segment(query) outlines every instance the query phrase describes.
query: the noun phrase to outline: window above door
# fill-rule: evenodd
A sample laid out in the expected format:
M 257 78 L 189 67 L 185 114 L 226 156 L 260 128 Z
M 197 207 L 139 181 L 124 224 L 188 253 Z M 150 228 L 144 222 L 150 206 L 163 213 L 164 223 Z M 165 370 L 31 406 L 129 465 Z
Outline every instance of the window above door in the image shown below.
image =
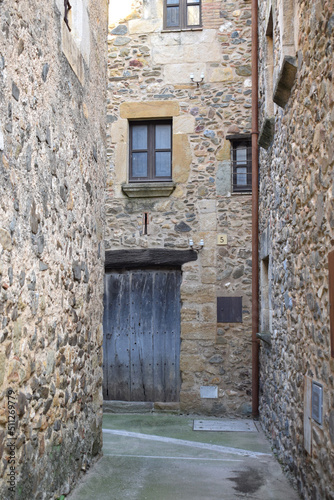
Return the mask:
M 172 181 L 172 120 L 146 120 L 144 121 L 133 121 L 129 122 L 130 130 L 130 161 L 129 182 L 151 182 Z
M 164 30 L 179 30 L 197 28 L 201 28 L 201 0 L 164 0 Z

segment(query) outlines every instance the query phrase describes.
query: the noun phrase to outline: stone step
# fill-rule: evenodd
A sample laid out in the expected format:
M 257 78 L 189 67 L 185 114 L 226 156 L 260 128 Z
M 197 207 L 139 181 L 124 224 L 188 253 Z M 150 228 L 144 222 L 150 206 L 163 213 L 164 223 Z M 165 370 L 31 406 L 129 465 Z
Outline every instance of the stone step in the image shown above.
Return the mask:
M 148 402 L 108 401 L 104 400 L 103 403 L 103 413 L 113 413 L 117 414 L 122 413 L 154 413 L 152 412 L 161 413 L 167 413 L 180 414 L 180 404 L 177 402 Z

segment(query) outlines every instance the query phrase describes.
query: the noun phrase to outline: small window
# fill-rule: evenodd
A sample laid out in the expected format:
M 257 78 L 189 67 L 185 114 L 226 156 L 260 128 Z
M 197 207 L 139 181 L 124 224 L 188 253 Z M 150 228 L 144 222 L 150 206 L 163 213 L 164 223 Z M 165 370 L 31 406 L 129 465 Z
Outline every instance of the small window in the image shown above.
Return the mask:
M 169 120 L 159 120 L 155 121 L 146 121 L 130 122 L 130 182 L 161 181 L 167 181 L 172 179 L 172 122 Z
M 232 140 L 232 186 L 233 192 L 251 192 L 252 188 L 252 164 L 251 153 L 252 155 L 251 140 L 241 140 Z
M 201 0 L 164 0 L 164 29 L 183 29 L 201 27 Z

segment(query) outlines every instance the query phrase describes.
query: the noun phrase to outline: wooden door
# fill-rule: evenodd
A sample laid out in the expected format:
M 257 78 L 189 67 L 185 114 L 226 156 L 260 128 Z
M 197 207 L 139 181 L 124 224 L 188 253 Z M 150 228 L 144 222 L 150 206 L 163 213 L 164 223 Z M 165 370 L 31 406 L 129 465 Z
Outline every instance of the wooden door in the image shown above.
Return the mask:
M 105 400 L 142 401 L 179 401 L 180 373 L 179 367 L 180 349 L 180 292 L 181 270 L 137 270 L 115 271 L 106 274 L 105 279 L 104 310 L 104 354 L 103 369 L 104 373 L 103 396 Z

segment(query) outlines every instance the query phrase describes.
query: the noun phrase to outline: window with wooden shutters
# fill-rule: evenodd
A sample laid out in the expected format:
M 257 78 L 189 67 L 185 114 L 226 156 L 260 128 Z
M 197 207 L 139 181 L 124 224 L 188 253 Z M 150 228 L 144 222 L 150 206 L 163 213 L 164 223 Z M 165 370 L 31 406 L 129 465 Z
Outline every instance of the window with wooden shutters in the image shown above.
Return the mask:
M 201 0 L 164 0 L 164 29 L 188 29 L 201 27 Z
M 155 121 L 138 121 L 130 122 L 130 174 L 129 176 L 130 182 L 161 181 L 167 181 L 172 179 L 172 124 L 171 120 L 157 120 Z
M 334 359 L 334 250 L 329 253 L 328 257 L 329 273 L 329 294 L 330 314 L 330 337 L 331 355 Z

